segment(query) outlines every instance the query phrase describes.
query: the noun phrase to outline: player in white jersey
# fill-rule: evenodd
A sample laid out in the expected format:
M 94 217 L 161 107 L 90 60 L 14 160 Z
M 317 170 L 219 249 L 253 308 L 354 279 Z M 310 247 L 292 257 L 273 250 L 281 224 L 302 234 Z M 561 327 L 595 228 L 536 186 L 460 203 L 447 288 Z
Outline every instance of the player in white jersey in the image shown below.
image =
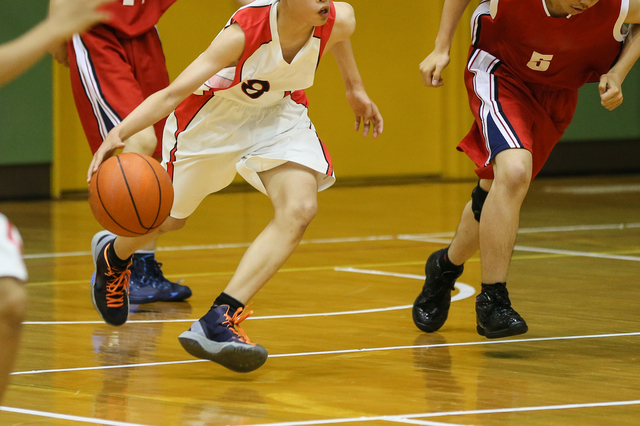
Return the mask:
M 247 250 L 231 280 L 207 313 L 178 339 L 191 355 L 217 362 L 235 371 L 245 372 L 257 369 L 267 360 L 267 350 L 251 342 L 238 325 L 252 312 L 243 314 L 245 305 L 278 270 L 295 249 L 317 210 L 317 192 L 331 185 L 335 179 L 330 158 L 307 115 L 307 100 L 302 90 L 312 85 L 319 59 L 326 49 L 333 52 L 346 85 L 348 101 L 356 116 L 356 131 L 363 125 L 363 137 L 371 131 L 374 138 L 383 131 L 383 120 L 377 108 L 367 95 L 356 65 L 349 39 L 355 28 L 354 12 L 350 4 L 325 0 L 258 0 L 238 10 L 212 44 L 166 89 L 151 96 L 111 131 L 95 155 L 88 171 L 88 180 L 106 158 L 125 145 L 122 141 L 170 113 L 165 129 L 163 144 L 163 163 L 173 180 L 175 197 L 171 214 L 158 231 L 142 237 L 123 238 L 99 232 L 93 240 L 96 276 L 93 292 L 95 306 L 106 321 L 114 325 L 124 324 L 128 317 L 128 306 L 116 307 L 108 301 L 126 296 L 128 281 L 125 265 L 134 251 L 163 232 L 180 229 L 205 196 L 228 185 L 238 171 L 255 187 L 270 197 L 275 211 L 273 219 Z
M 76 32 L 82 31 L 98 22 L 109 19 L 109 14 L 97 11 L 97 7 L 109 0 L 51 0 L 56 6 L 56 11 L 25 34 L 12 41 L 0 45 L 0 87 L 27 69 L 45 54 L 48 50 Z M 28 277 L 27 272 L 22 256 L 22 240 L 18 231 L 4 215 L 0 214 L 0 392 L 1 401 L 9 381 L 9 377 L 17 354 L 21 331 L 21 325 L 26 309 L 26 292 L 24 285 Z

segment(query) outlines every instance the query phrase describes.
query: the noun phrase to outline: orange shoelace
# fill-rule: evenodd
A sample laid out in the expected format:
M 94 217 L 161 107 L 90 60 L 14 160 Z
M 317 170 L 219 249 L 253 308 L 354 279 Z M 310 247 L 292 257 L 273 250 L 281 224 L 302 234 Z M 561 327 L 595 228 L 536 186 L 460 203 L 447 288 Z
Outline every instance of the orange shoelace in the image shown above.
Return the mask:
M 128 266 L 124 271 L 119 271 L 112 268 L 108 260 L 105 246 L 104 255 L 108 268 L 106 275 L 110 279 L 107 279 L 106 292 L 107 308 L 121 308 L 124 304 L 125 291 L 128 295 L 131 271 Z
M 240 314 L 247 308 L 240 308 L 235 312 L 233 316 L 229 316 L 228 313 L 229 309 L 227 309 L 227 313 L 224 314 L 225 320 L 222 324 L 226 326 L 231 330 L 244 342 L 248 344 L 253 344 L 250 340 L 247 335 L 240 326 L 240 323 L 253 314 L 253 311 L 249 311 L 243 315 Z

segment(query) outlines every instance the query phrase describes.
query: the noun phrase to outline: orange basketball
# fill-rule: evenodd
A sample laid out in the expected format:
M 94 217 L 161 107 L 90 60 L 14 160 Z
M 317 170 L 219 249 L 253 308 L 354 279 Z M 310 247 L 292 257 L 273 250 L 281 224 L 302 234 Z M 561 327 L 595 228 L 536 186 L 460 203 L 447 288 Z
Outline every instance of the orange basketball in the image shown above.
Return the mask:
M 110 158 L 101 164 L 97 171 L 92 177 L 89 190 L 89 202 L 93 213 L 98 222 L 106 229 L 117 235 L 130 237 L 144 235 L 158 228 L 168 216 L 172 206 L 174 195 L 171 179 L 167 173 L 156 160 L 146 155 L 135 153 L 124 153 Z

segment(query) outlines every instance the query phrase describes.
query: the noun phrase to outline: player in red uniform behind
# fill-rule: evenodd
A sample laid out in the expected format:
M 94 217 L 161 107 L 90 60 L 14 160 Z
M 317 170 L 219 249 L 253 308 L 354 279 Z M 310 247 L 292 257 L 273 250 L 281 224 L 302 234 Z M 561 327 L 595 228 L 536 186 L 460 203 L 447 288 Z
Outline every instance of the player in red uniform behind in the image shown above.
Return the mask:
M 23 35 L 14 40 L 0 45 L 0 86 L 17 76 L 32 65 L 54 46 L 62 42 L 75 32 L 84 30 L 98 22 L 109 19 L 110 14 L 95 10 L 103 3 L 110 0 L 51 0 L 55 5 L 55 13 Z M 0 214 L 0 343 L 0 402 L 4 395 L 18 350 L 22 322 L 26 313 L 27 297 L 26 290 L 24 285 L 28 277 L 27 272 L 22 256 L 22 240 L 18 231 L 4 215 Z
M 169 79 L 162 47 L 156 25 L 164 13 L 177 0 L 117 0 L 103 8 L 113 16 L 108 22 L 94 27 L 85 33 L 74 35 L 72 39 L 56 47 L 50 52 L 59 63 L 70 67 L 72 88 L 77 110 L 92 152 L 95 153 L 110 130 L 115 126 L 146 98 L 169 85 Z M 141 304 L 159 301 L 180 301 L 192 296 L 190 288 L 164 278 L 160 265 L 155 258 L 156 241 L 152 241 L 134 255 L 131 266 L 130 300 L 132 304 Z M 165 118 L 131 137 L 124 151 L 141 153 L 160 159 L 162 135 Z M 248 0 L 235 0 L 242 5 Z
M 621 84 L 640 54 L 634 25 L 622 49 L 626 31 L 622 23 L 640 23 L 640 0 L 491 0 L 482 2 L 474 13 L 472 21 L 472 41 L 465 76 L 470 105 L 475 118 L 471 131 L 457 147 L 477 164 L 476 172 L 480 180 L 463 212 L 457 232 L 450 246 L 432 254 L 425 265 L 426 277 L 423 289 L 413 305 L 413 319 L 418 328 L 427 332 L 437 331 L 446 321 L 455 280 L 462 274 L 464 262 L 481 249 L 482 291 L 476 300 L 477 332 L 490 339 L 520 334 L 529 331 L 526 322 L 511 306 L 506 286 L 508 268 L 518 228 L 520 208 L 530 184 L 571 121 L 576 106 L 578 88 L 588 82 L 598 82 L 602 105 L 611 110 L 622 102 Z M 434 87 L 442 86 L 441 72 L 449 64 L 449 53 L 455 29 L 470 0 L 446 0 L 435 49 L 420 65 L 424 85 Z

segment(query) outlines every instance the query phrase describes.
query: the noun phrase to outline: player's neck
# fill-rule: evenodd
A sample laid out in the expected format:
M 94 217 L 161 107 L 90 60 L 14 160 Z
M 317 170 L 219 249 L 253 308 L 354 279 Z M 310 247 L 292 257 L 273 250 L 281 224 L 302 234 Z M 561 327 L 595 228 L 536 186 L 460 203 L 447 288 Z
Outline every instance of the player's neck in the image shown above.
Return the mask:
M 555 18 L 564 18 L 568 16 L 567 12 L 563 10 L 556 0 L 544 0 L 548 11 L 551 16 Z
M 314 29 L 314 26 L 299 19 L 291 13 L 287 5 L 281 2 L 278 7 L 277 16 L 278 33 L 282 42 L 289 44 L 307 43 L 306 42 Z
M 312 25 L 306 24 L 296 19 L 285 10 L 279 9 L 277 19 L 278 33 L 283 56 L 286 61 L 290 63 L 300 50 L 308 41 L 314 29 Z

